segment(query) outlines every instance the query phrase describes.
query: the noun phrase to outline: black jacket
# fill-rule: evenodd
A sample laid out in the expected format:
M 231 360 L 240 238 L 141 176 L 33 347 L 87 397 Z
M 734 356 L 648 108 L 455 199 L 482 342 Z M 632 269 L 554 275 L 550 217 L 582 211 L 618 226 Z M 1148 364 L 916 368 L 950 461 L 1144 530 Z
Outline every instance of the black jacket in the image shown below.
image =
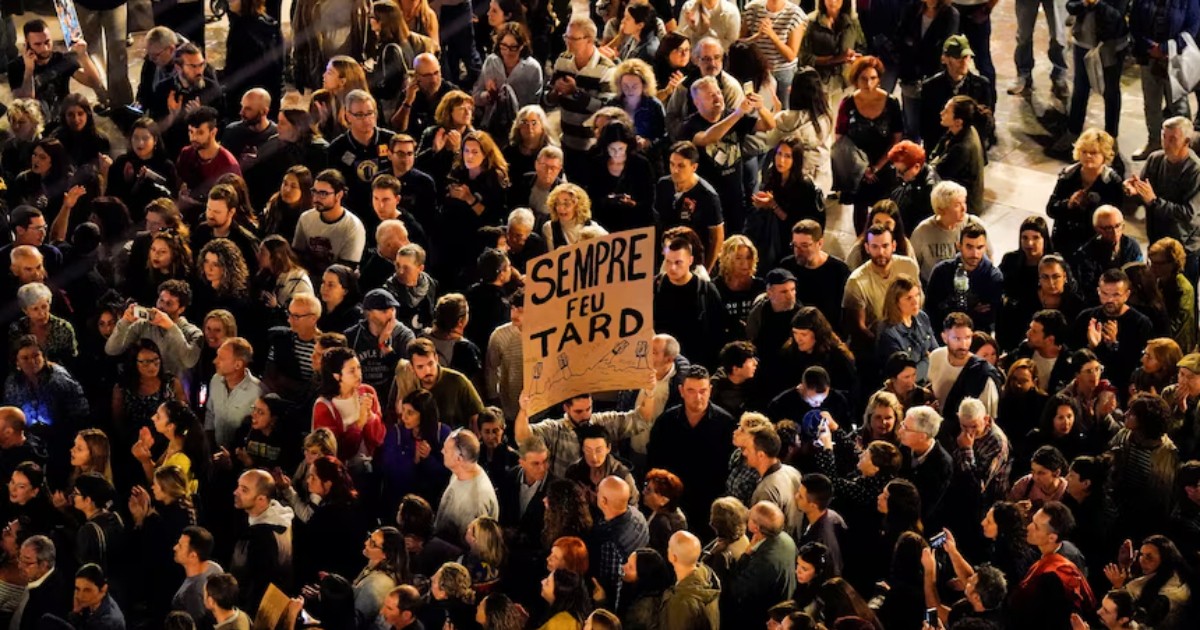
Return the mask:
M 38 587 L 28 589 L 28 600 L 25 605 L 20 619 L 19 630 L 39 630 L 42 616 L 46 614 L 50 614 L 65 618 L 71 611 L 73 607 L 73 578 L 61 569 L 55 568 Z
M 953 460 L 948 451 L 939 443 L 935 442 L 933 448 L 919 466 L 913 466 L 914 457 L 912 451 L 906 447 L 901 449 L 904 458 L 904 462 L 901 474 L 916 486 L 921 497 L 922 521 L 927 531 L 940 531 L 942 524 L 941 514 L 943 507 L 942 502 L 950 485 L 953 472 Z
M 898 35 L 898 47 L 901 59 L 907 60 L 899 66 L 899 77 L 901 81 L 907 83 L 920 81 L 936 74 L 942 70 L 941 56 L 943 44 L 946 38 L 959 32 L 959 23 L 960 17 L 957 10 L 950 4 L 942 6 L 927 29 L 922 34 L 922 21 L 925 4 L 921 2 L 909 4 L 901 20 Z M 933 105 L 940 111 L 945 103 L 938 103 Z
M 970 97 L 994 110 L 996 101 L 995 88 L 988 79 L 974 72 L 969 72 L 957 85 L 945 70 L 925 80 L 922 85 L 921 132 L 927 151 L 945 133 L 940 123 L 940 113 L 945 104 L 954 96 L 961 94 Z M 991 138 L 982 137 L 985 142 Z

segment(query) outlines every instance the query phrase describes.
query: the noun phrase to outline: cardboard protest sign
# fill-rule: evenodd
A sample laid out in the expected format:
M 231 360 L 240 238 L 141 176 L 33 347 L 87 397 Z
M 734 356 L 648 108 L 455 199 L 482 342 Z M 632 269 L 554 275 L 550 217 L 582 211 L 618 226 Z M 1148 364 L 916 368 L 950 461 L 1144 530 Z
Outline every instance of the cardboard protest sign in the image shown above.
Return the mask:
M 528 411 L 532 415 L 568 397 L 583 393 L 639 388 L 645 385 L 649 368 L 649 345 L 654 333 L 652 317 L 655 237 L 651 227 L 583 241 L 531 260 L 526 267 L 526 293 L 523 323 L 524 388 L 531 398 Z

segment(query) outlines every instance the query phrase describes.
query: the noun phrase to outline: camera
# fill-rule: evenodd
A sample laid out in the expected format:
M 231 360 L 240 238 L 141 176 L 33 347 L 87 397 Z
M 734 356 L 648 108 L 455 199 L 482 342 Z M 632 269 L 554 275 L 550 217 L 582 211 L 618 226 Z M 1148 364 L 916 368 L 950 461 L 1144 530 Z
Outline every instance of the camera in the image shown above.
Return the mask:
M 149 320 L 149 309 L 145 307 L 141 306 L 134 306 L 134 314 L 136 318 L 143 320 Z

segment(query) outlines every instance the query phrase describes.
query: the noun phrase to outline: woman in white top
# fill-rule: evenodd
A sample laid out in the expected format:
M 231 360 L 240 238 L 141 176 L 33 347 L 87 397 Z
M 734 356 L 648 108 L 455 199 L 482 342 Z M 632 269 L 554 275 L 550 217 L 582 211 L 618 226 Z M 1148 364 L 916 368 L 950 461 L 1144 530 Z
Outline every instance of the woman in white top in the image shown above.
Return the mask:
M 314 287 L 306 271 L 301 264 L 286 238 L 278 235 L 270 235 L 261 242 L 258 252 L 259 273 L 255 280 L 265 303 L 270 308 L 285 307 L 296 294 L 315 294 Z
M 786 137 L 798 137 L 803 147 L 803 172 L 823 191 L 831 190 L 832 180 L 830 149 L 834 126 L 834 115 L 830 109 L 823 82 L 815 69 L 805 66 L 796 71 L 794 86 L 789 95 L 786 109 L 776 115 L 776 128 L 765 133 L 767 147 L 775 147 Z
M 554 249 L 579 242 L 582 228 L 592 226 L 599 229 L 602 235 L 608 232 L 591 220 L 591 200 L 587 193 L 578 185 L 566 183 L 554 188 L 549 194 L 546 207 L 551 210 L 550 219 L 543 227 L 543 235 L 550 248 Z

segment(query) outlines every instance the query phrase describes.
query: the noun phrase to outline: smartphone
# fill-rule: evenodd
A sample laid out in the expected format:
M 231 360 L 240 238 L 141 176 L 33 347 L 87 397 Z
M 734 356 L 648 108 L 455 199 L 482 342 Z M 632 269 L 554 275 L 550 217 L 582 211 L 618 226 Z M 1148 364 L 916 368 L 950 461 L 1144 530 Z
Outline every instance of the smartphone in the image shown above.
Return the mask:
M 940 532 L 929 539 L 929 546 L 933 549 L 940 549 L 944 544 L 946 540 L 946 536 L 945 532 Z
M 206 405 L 208 392 L 208 384 L 200 384 L 198 399 L 200 407 Z
M 939 621 L 936 608 L 927 608 L 925 612 L 925 619 L 926 623 L 935 628 L 939 627 Z
M 752 93 L 756 92 L 752 81 L 748 81 L 742 84 L 742 88 L 745 95 L 748 95 Z
M 145 307 L 141 306 L 135 306 L 134 310 L 134 314 L 136 318 L 143 320 L 149 320 L 149 309 Z

